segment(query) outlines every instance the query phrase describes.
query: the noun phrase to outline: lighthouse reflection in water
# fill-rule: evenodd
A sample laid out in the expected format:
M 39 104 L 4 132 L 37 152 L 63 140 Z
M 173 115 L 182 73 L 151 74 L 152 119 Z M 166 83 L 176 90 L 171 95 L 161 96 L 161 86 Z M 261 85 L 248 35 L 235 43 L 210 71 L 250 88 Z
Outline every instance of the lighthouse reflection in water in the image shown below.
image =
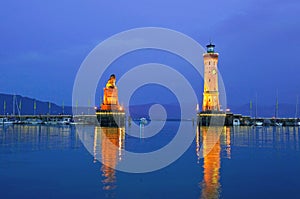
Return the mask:
M 198 157 L 198 163 L 203 160 L 203 179 L 199 180 L 200 192 L 200 198 L 220 198 L 221 194 L 220 172 L 221 166 L 221 157 L 231 159 L 231 149 L 230 128 L 226 127 L 202 127 L 200 128 L 196 128 L 196 153 Z M 122 161 L 123 156 L 122 151 L 125 147 L 125 128 L 105 127 L 100 127 L 96 126 L 94 129 L 94 139 L 93 146 L 94 162 L 101 160 L 102 164 L 101 168 L 102 182 L 102 186 L 105 191 L 113 197 L 114 192 L 117 187 L 117 180 L 115 168 L 120 161 Z M 221 152 L 225 150 L 225 154 Z
M 97 162 L 97 160 L 101 160 L 102 164 L 101 168 L 102 176 L 103 190 L 110 191 L 114 190 L 116 187 L 116 172 L 114 168 L 117 166 L 118 162 L 122 160 L 122 149 L 124 149 L 125 128 L 108 127 L 104 127 L 94 126 L 93 146 L 94 162 Z
M 200 191 L 200 198 L 220 198 L 221 194 L 220 172 L 221 166 L 221 158 L 231 158 L 231 149 L 230 128 L 226 127 L 203 127 L 199 128 L 196 128 L 196 153 L 198 157 L 198 164 L 201 165 L 203 160 L 203 178 L 198 180 Z M 102 188 L 110 197 L 114 197 L 115 192 L 117 189 L 117 172 L 115 169 L 120 162 L 124 158 L 122 153 L 125 147 L 125 128 L 105 127 L 94 126 L 90 128 L 86 127 L 76 132 L 84 142 L 86 148 L 94 155 L 94 162 L 101 161 L 101 170 Z
M 222 127 L 203 127 L 197 128 L 196 137 L 196 151 L 198 158 L 198 164 L 201 156 L 203 159 L 203 179 L 200 183 L 201 190 L 201 198 L 205 199 L 206 198 L 220 198 L 221 190 L 220 178 L 221 158 L 222 146 L 225 147 L 226 157 L 230 159 L 231 154 L 230 137 L 230 128 Z M 202 151 L 202 155 L 201 152 L 201 145 L 203 146 Z

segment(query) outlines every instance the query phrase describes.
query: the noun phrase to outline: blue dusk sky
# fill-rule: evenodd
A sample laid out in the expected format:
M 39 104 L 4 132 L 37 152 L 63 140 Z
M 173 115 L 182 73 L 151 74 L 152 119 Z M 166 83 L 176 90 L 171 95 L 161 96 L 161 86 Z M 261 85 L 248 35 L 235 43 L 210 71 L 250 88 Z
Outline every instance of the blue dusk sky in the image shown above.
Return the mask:
M 80 0 L 0 0 L 0 7 L 0 93 L 14 93 L 60 104 L 64 102 L 70 105 L 74 80 L 81 63 L 93 48 L 102 41 L 115 34 L 129 29 L 143 27 L 160 27 L 172 29 L 186 34 L 204 46 L 211 40 L 216 44 L 216 51 L 220 54 L 219 63 L 219 69 L 223 77 L 227 93 L 228 104 L 241 105 L 255 99 L 256 92 L 260 104 L 274 104 L 277 89 L 280 103 L 296 104 L 296 96 L 300 94 L 300 24 L 300 0 L 217 0 L 213 1 L 191 0 L 182 1 L 172 0 L 128 0 L 124 1 Z M 144 56 L 140 52 L 133 55 L 128 55 L 127 60 L 121 64 L 134 62 Z M 157 52 L 146 58 L 143 62 L 159 61 L 154 56 Z M 201 99 L 203 80 L 199 79 L 198 94 Z

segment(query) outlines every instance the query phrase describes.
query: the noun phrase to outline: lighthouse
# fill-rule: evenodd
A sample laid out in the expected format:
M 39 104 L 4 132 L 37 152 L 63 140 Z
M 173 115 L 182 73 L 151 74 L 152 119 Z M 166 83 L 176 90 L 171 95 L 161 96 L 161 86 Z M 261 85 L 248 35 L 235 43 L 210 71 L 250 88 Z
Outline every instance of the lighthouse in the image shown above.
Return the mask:
M 215 52 L 215 45 L 211 43 L 205 47 L 207 47 L 207 51 L 203 54 L 204 66 L 204 85 L 203 98 L 202 111 L 198 115 L 198 125 L 203 126 L 222 126 L 226 123 L 225 119 L 226 117 L 226 113 L 220 110 L 219 92 L 218 79 L 218 62 L 219 54 Z
M 215 45 L 214 45 L 210 43 L 210 44 L 206 46 L 207 48 L 207 52 L 203 54 L 204 62 L 204 85 L 203 100 L 202 111 L 220 111 L 219 97 L 218 84 L 218 60 L 219 54 L 215 52 Z

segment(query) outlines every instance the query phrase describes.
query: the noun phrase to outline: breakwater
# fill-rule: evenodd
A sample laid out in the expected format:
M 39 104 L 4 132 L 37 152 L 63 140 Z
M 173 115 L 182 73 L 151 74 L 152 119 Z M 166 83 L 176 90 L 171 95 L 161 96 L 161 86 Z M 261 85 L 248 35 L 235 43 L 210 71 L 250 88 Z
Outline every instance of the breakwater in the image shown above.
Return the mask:
M 230 112 L 201 112 L 197 114 L 198 118 L 197 123 L 200 126 L 209 126 L 212 120 L 213 122 L 213 119 L 215 123 L 218 123 L 222 125 L 229 126 L 282 126 L 300 126 L 300 119 L 298 118 L 277 118 L 271 117 L 273 118 L 263 117 L 256 117 L 244 116 L 240 114 L 234 114 Z
M 99 125 L 96 115 L 0 115 L 0 123 L 5 121 L 14 123 L 15 124 L 33 123 L 46 124 L 86 124 Z M 254 118 L 249 116 L 244 116 L 239 114 L 235 114 L 228 112 L 224 114 L 224 126 L 250 126 L 254 125 L 269 126 L 300 126 L 300 118 L 276 118 L 258 117 Z M 203 123 L 203 119 L 199 112 L 197 123 L 200 126 L 207 126 L 207 124 Z M 191 120 L 194 124 L 195 119 L 184 119 L 185 122 Z M 209 116 L 204 119 L 207 121 L 211 120 Z M 170 121 L 180 121 L 180 119 L 173 119 Z M 127 118 L 126 122 L 129 119 Z M 139 121 L 139 119 L 136 120 Z

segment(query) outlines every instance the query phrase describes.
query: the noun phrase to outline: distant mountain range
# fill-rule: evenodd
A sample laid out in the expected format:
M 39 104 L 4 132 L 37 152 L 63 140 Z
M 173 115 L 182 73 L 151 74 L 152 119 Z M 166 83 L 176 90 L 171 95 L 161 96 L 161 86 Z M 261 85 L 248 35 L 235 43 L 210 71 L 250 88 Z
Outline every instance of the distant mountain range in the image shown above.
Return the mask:
M 54 115 L 63 114 L 71 114 L 72 110 L 71 106 L 64 106 L 64 108 L 61 106 L 56 105 L 58 104 L 52 103 L 50 101 L 50 105 L 49 107 L 49 102 L 46 102 L 38 100 L 32 98 L 24 97 L 19 95 L 1 94 L 0 95 L 0 115 L 3 115 L 5 110 L 5 114 L 9 114 L 9 115 L 13 114 L 13 110 L 15 110 L 15 114 L 18 115 L 19 113 L 23 115 L 32 115 L 35 113 L 36 115 L 43 114 L 47 114 L 49 113 Z
M 18 95 L 2 94 L 0 92 L 0 115 L 4 115 L 4 108 L 5 110 L 5 114 L 13 114 L 13 103 L 15 100 L 15 114 L 20 114 L 25 115 L 32 115 L 35 113 L 36 115 L 49 113 L 53 115 L 63 114 L 72 114 L 72 106 L 65 106 L 63 107 L 51 102 L 50 103 L 50 110 L 49 107 L 49 102 L 42 101 L 31 98 Z M 148 112 L 149 108 L 154 104 L 145 104 L 141 105 L 131 105 L 129 110 L 127 106 L 127 108 L 130 112 L 131 116 L 134 118 L 149 117 Z M 296 114 L 296 105 L 288 104 L 278 104 L 278 117 L 284 117 L 295 118 Z M 275 105 L 266 106 L 258 105 L 257 110 L 257 117 L 275 117 Z M 229 107 L 234 114 L 250 115 L 250 103 L 239 106 L 235 105 L 229 106 Z M 172 118 L 177 119 L 180 115 L 180 107 L 176 105 L 172 104 L 165 104 L 164 107 L 168 113 L 168 118 Z M 255 118 L 255 103 L 252 106 L 252 112 L 251 116 Z M 154 117 L 160 118 L 159 110 L 156 115 L 154 112 Z M 78 113 L 85 112 L 87 108 L 81 111 L 79 107 Z M 90 109 L 90 114 L 94 111 Z M 298 113 L 296 117 L 300 117 Z
M 130 115 L 132 118 L 133 119 L 138 119 L 143 117 L 149 119 L 151 113 L 151 118 L 160 120 L 161 119 L 179 119 L 180 117 L 181 112 L 180 111 L 180 107 L 172 104 L 164 104 L 160 105 L 163 106 L 166 114 L 168 115 L 164 115 L 163 110 L 159 109 L 153 110 L 151 111 L 150 109 L 154 103 L 148 103 L 150 104 L 132 105 L 131 104 L 130 109 L 126 108 L 129 110 L 130 110 Z
M 257 106 L 257 115 L 256 112 L 256 108 L 254 103 L 252 106 L 252 110 L 251 112 L 250 109 L 250 103 L 238 106 L 227 106 L 229 107 L 231 112 L 235 114 L 241 114 L 245 116 L 248 116 L 255 117 L 255 115 L 258 117 L 265 117 L 270 118 L 275 117 L 275 105 L 266 106 L 260 105 Z M 288 104 L 278 104 L 278 108 L 277 117 L 288 118 L 294 118 L 296 115 L 296 105 Z M 130 113 L 132 118 L 134 118 L 149 117 L 148 113 L 149 109 L 153 104 L 146 104 L 142 105 L 136 105 L 130 106 Z M 169 119 L 178 119 L 180 116 L 180 108 L 178 105 L 170 104 L 165 104 L 163 105 L 162 105 L 167 111 L 169 115 L 168 116 Z M 155 111 L 153 116 L 157 118 L 161 118 L 160 113 L 160 111 Z M 189 119 L 193 117 L 194 113 L 192 113 L 189 115 L 185 114 L 185 119 Z M 299 117 L 299 114 L 297 114 L 297 117 Z

